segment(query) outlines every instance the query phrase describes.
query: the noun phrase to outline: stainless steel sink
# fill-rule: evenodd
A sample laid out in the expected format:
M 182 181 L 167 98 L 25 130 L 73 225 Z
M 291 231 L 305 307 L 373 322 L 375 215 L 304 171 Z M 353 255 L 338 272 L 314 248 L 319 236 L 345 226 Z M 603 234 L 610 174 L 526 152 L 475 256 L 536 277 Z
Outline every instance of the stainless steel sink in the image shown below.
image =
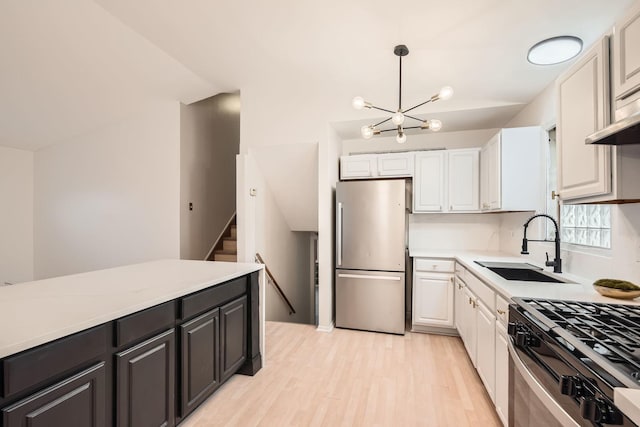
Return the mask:
M 514 281 L 540 282 L 555 283 L 573 283 L 569 281 L 555 276 L 545 272 L 539 267 L 526 263 L 492 262 L 476 261 L 477 264 L 487 268 L 498 275 L 507 280 Z

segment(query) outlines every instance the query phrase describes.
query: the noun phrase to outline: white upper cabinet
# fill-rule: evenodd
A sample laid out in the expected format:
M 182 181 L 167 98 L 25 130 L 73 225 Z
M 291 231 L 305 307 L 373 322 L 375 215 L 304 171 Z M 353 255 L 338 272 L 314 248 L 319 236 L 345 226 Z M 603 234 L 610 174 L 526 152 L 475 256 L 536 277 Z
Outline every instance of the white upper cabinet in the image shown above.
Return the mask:
M 415 172 L 413 186 L 413 212 L 443 212 L 445 204 L 445 167 L 446 153 L 443 149 L 439 151 L 433 151 L 417 152 L 415 155 Z
M 400 152 L 398 153 L 370 154 L 365 154 L 341 156 L 340 161 L 340 180 L 359 179 L 392 178 L 397 177 L 412 177 L 414 170 L 414 152 Z
M 640 62 L 640 2 L 623 19 L 616 23 L 613 38 L 613 46 L 612 61 L 613 65 L 612 80 L 614 92 L 614 99 L 618 108 L 640 97 Z
M 557 84 L 558 93 L 557 114 L 558 178 L 559 193 L 563 200 L 568 200 L 611 193 L 611 147 L 603 146 L 585 145 L 585 138 L 609 124 L 610 99 L 609 94 L 609 37 L 605 36 L 594 45 L 580 60 L 558 79 Z
M 448 199 L 449 211 L 477 211 L 479 208 L 479 159 L 480 149 L 464 149 L 462 150 L 452 150 L 448 152 Z
M 507 128 L 500 131 L 482 147 L 481 156 L 480 180 L 481 184 L 481 199 L 480 208 L 484 211 L 523 211 L 540 209 L 544 182 L 542 163 L 542 147 L 543 135 L 540 127 Z
M 440 212 L 477 212 L 479 208 L 479 148 L 468 149 L 429 151 L 416 153 L 415 162 L 415 172 L 413 186 L 414 207 L 413 212 L 417 213 Z
M 413 175 L 414 159 L 414 153 L 410 152 L 404 152 L 402 153 L 391 153 L 381 154 L 377 156 L 378 167 L 377 168 L 379 177 L 409 177 Z
M 355 179 L 372 178 L 377 176 L 377 156 L 373 154 L 366 154 L 364 155 L 341 156 L 340 161 L 340 179 Z

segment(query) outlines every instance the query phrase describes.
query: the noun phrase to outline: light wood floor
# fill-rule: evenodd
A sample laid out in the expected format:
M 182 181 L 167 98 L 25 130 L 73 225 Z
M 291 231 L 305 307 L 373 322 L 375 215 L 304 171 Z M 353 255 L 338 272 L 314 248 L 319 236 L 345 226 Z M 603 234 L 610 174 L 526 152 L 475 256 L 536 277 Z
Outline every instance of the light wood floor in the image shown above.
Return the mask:
M 317 332 L 313 326 L 287 323 L 266 322 L 266 366 L 254 377 L 235 375 L 186 420 L 180 425 L 186 427 L 221 426 L 447 426 L 463 427 L 468 426 L 496 427 L 501 425 L 492 404 L 467 356 L 460 338 L 411 333 L 401 336 L 337 329 L 330 333 Z

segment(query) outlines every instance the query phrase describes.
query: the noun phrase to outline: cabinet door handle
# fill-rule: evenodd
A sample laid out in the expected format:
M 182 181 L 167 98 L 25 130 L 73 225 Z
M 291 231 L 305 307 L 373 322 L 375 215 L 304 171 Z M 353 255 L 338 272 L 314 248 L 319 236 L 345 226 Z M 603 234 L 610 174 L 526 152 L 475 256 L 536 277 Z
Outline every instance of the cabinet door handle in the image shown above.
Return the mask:
M 504 315 L 506 312 L 504 310 L 498 309 L 497 308 L 497 313 L 500 315 Z
M 460 283 L 458 283 L 458 288 L 459 290 L 463 289 L 463 285 Z

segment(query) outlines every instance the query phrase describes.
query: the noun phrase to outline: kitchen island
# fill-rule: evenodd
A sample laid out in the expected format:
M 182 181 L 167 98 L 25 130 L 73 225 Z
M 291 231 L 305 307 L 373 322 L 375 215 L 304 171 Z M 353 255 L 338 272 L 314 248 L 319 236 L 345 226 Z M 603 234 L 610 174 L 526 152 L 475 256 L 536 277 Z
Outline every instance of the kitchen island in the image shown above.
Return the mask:
M 0 427 L 22 426 L 26 418 L 40 425 L 90 426 L 161 425 L 176 425 L 235 372 L 252 375 L 261 368 L 264 351 L 264 297 L 262 264 L 250 264 L 178 260 L 162 260 L 151 262 L 0 287 Z

